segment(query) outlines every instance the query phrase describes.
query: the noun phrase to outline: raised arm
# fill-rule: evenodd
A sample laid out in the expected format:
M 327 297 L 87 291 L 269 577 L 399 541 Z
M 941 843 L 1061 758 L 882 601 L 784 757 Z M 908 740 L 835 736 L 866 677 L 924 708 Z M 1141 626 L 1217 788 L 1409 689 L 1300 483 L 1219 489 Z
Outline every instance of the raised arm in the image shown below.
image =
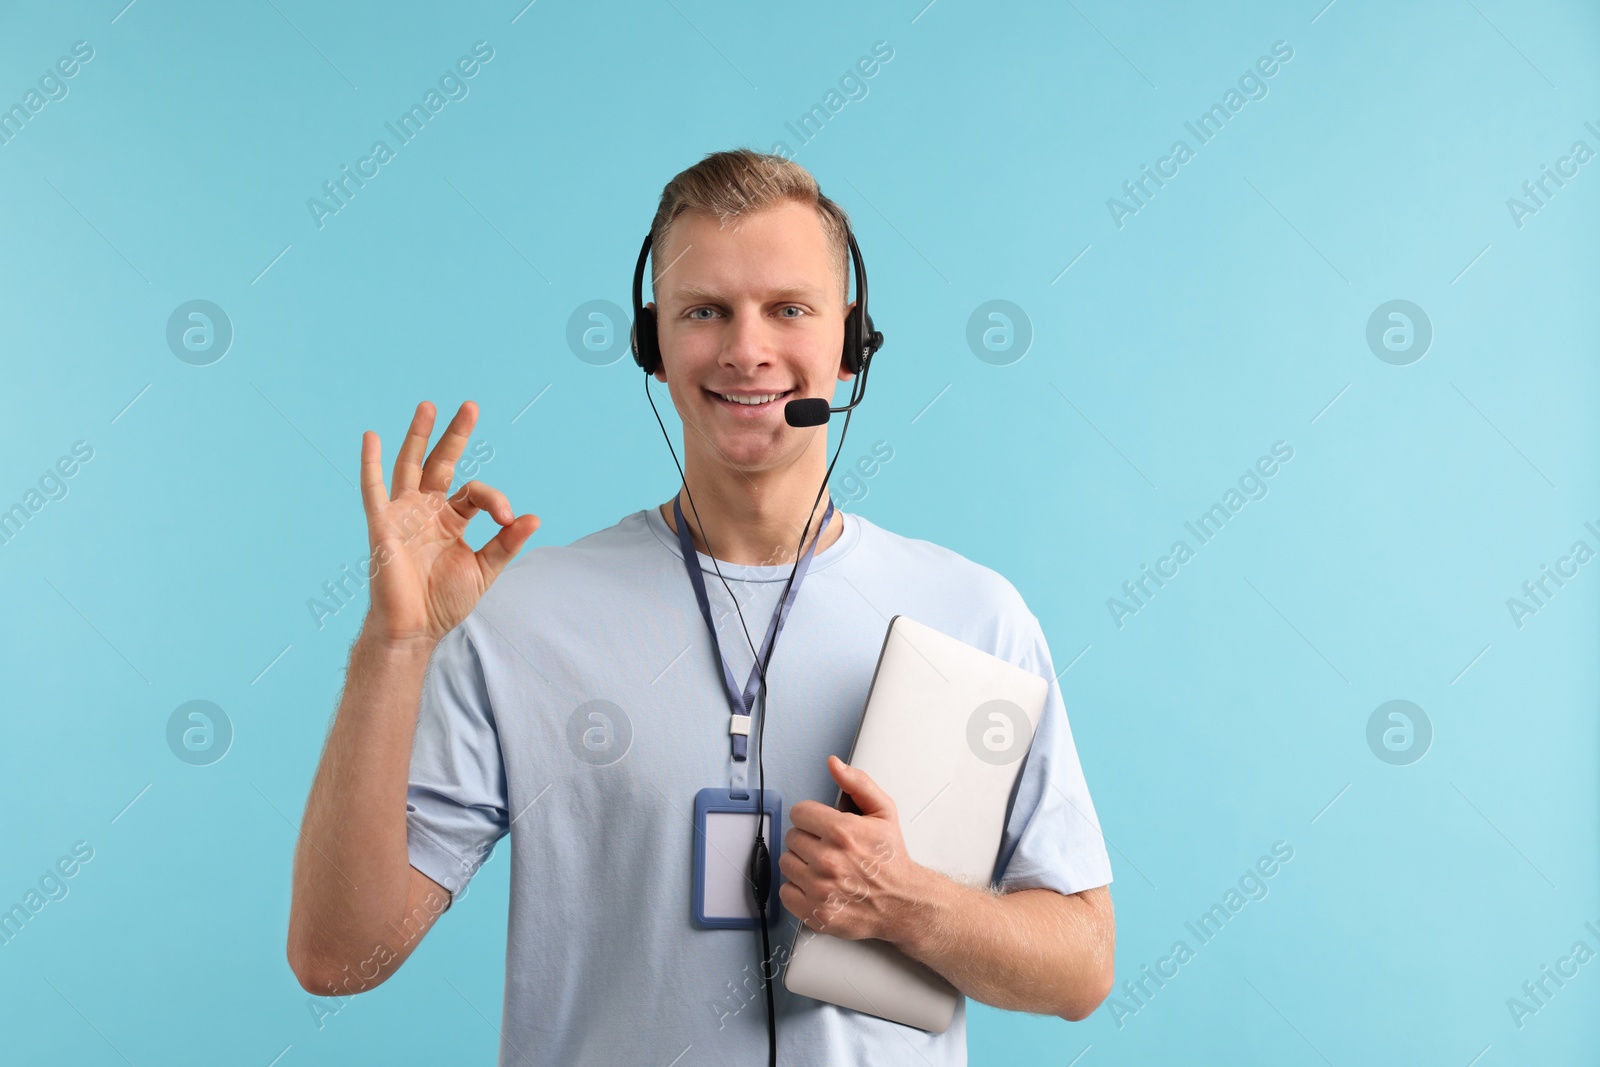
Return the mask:
M 369 531 L 371 607 L 351 653 L 345 686 L 310 792 L 295 853 L 287 949 L 289 964 L 303 988 L 320 996 L 345 996 L 377 986 L 396 970 L 451 901 L 448 892 L 409 864 L 405 814 L 411 751 L 425 672 L 436 643 L 463 620 L 540 523 L 536 515 L 515 516 L 504 494 L 473 480 L 452 496 L 445 496 L 478 414 L 474 404 L 464 403 L 424 463 L 435 415 L 432 404 L 421 403 L 396 458 L 391 493 L 384 490 L 379 436 L 369 431 L 362 436 L 361 491 Z M 466 525 L 482 509 L 503 528 L 476 553 L 464 541 Z

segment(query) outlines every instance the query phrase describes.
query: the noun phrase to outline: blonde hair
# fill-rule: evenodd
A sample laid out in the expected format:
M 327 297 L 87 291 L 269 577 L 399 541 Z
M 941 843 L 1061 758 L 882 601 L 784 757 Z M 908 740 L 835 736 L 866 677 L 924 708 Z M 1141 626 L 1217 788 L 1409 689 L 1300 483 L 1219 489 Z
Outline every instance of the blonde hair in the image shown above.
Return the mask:
M 684 212 L 693 210 L 716 216 L 723 226 L 745 215 L 789 200 L 816 208 L 825 236 L 833 252 L 834 267 L 844 304 L 848 302 L 848 215 L 840 205 L 822 194 L 815 178 L 802 166 L 782 157 L 739 148 L 706 155 L 702 160 L 676 175 L 664 188 L 651 227 L 652 251 L 659 254 L 672 223 Z M 652 254 L 651 285 L 655 290 L 665 266 L 658 255 Z

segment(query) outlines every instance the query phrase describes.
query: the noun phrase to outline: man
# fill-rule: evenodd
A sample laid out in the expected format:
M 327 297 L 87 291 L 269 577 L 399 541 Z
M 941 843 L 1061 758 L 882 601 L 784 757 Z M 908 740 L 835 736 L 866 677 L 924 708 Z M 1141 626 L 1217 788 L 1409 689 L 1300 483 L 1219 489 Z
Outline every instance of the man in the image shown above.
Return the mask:
M 788 993 L 781 983 L 782 958 L 800 922 L 845 938 L 882 938 L 931 967 L 967 995 L 1002 1008 L 1084 1019 L 1111 989 L 1113 934 L 1109 866 L 1039 623 L 1004 577 L 931 543 L 897 536 L 850 512 L 825 516 L 826 428 L 790 428 L 782 411 L 789 398 L 826 397 L 853 375 L 841 358 L 848 286 L 845 215 L 795 163 L 742 151 L 713 154 L 668 183 L 654 222 L 653 286 L 664 382 L 685 425 L 681 508 L 704 574 L 722 656 L 742 683 L 793 566 L 808 519 L 813 555 L 767 672 L 765 782 L 789 799 L 773 942 L 780 1063 L 966 1063 L 964 1002 L 946 1033 L 933 1034 Z M 392 975 L 505 833 L 513 838 L 501 1064 L 762 1064 L 768 1053 L 759 932 L 697 928 L 689 919 L 694 795 L 729 780 L 729 711 L 721 671 L 687 574 L 671 501 L 565 546 L 537 548 L 507 568 L 539 523 L 478 480 L 445 497 L 478 411 L 465 402 L 425 461 L 435 410 L 419 404 L 385 493 L 376 434 L 362 437 L 361 485 L 376 567 L 369 613 L 351 655 L 346 685 L 311 793 L 296 859 L 288 954 L 307 991 L 340 996 L 368 989 Z M 889 618 L 900 612 L 1051 680 L 1048 701 L 1008 813 L 993 888 L 961 885 L 907 857 L 893 800 L 837 757 L 848 753 Z M 475 554 L 461 534 L 481 509 L 503 528 Z M 842 787 L 862 813 L 837 812 L 828 801 Z

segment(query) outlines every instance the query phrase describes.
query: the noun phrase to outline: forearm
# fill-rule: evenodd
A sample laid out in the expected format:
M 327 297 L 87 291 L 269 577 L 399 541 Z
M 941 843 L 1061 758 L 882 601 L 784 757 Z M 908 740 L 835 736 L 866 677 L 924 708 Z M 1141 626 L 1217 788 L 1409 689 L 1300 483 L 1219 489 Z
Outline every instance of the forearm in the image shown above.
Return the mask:
M 407 913 L 412 880 L 407 847 L 405 809 L 410 760 L 419 700 L 432 644 L 392 647 L 373 640 L 363 631 L 352 651 L 344 690 L 309 796 L 295 855 L 288 952 L 291 964 L 303 983 L 323 984 L 328 973 L 369 960 L 377 946 L 386 946 L 395 958 L 369 977 L 369 986 L 388 976 L 410 950 L 396 933 Z M 444 909 L 440 901 L 430 918 Z
M 890 940 L 906 954 L 928 965 L 969 997 L 1006 1010 L 1055 1015 L 1075 1021 L 1084 1018 L 1098 1006 L 1111 988 L 1113 939 L 1108 892 L 1101 888 L 1088 893 L 1104 895 L 1104 907 L 1082 895 L 1064 896 L 1051 890 L 1037 889 L 1004 893 L 969 887 L 925 868 Z

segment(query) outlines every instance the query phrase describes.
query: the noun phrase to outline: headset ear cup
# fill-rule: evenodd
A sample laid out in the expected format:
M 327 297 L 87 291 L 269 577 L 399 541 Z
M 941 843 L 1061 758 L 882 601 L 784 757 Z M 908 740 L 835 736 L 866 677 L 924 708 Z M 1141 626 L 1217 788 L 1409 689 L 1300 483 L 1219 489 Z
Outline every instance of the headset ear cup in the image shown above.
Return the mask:
M 859 309 L 852 309 L 846 318 L 844 333 L 843 354 L 843 365 L 854 374 L 859 374 L 861 367 L 861 341 L 862 335 Z
M 639 308 L 631 333 L 631 344 L 636 363 L 647 373 L 654 374 L 661 364 L 654 309 Z
M 847 320 L 845 350 L 847 365 L 854 373 L 859 374 L 866 368 L 875 352 L 882 343 L 881 335 L 877 333 L 870 314 L 863 314 L 854 310 Z

